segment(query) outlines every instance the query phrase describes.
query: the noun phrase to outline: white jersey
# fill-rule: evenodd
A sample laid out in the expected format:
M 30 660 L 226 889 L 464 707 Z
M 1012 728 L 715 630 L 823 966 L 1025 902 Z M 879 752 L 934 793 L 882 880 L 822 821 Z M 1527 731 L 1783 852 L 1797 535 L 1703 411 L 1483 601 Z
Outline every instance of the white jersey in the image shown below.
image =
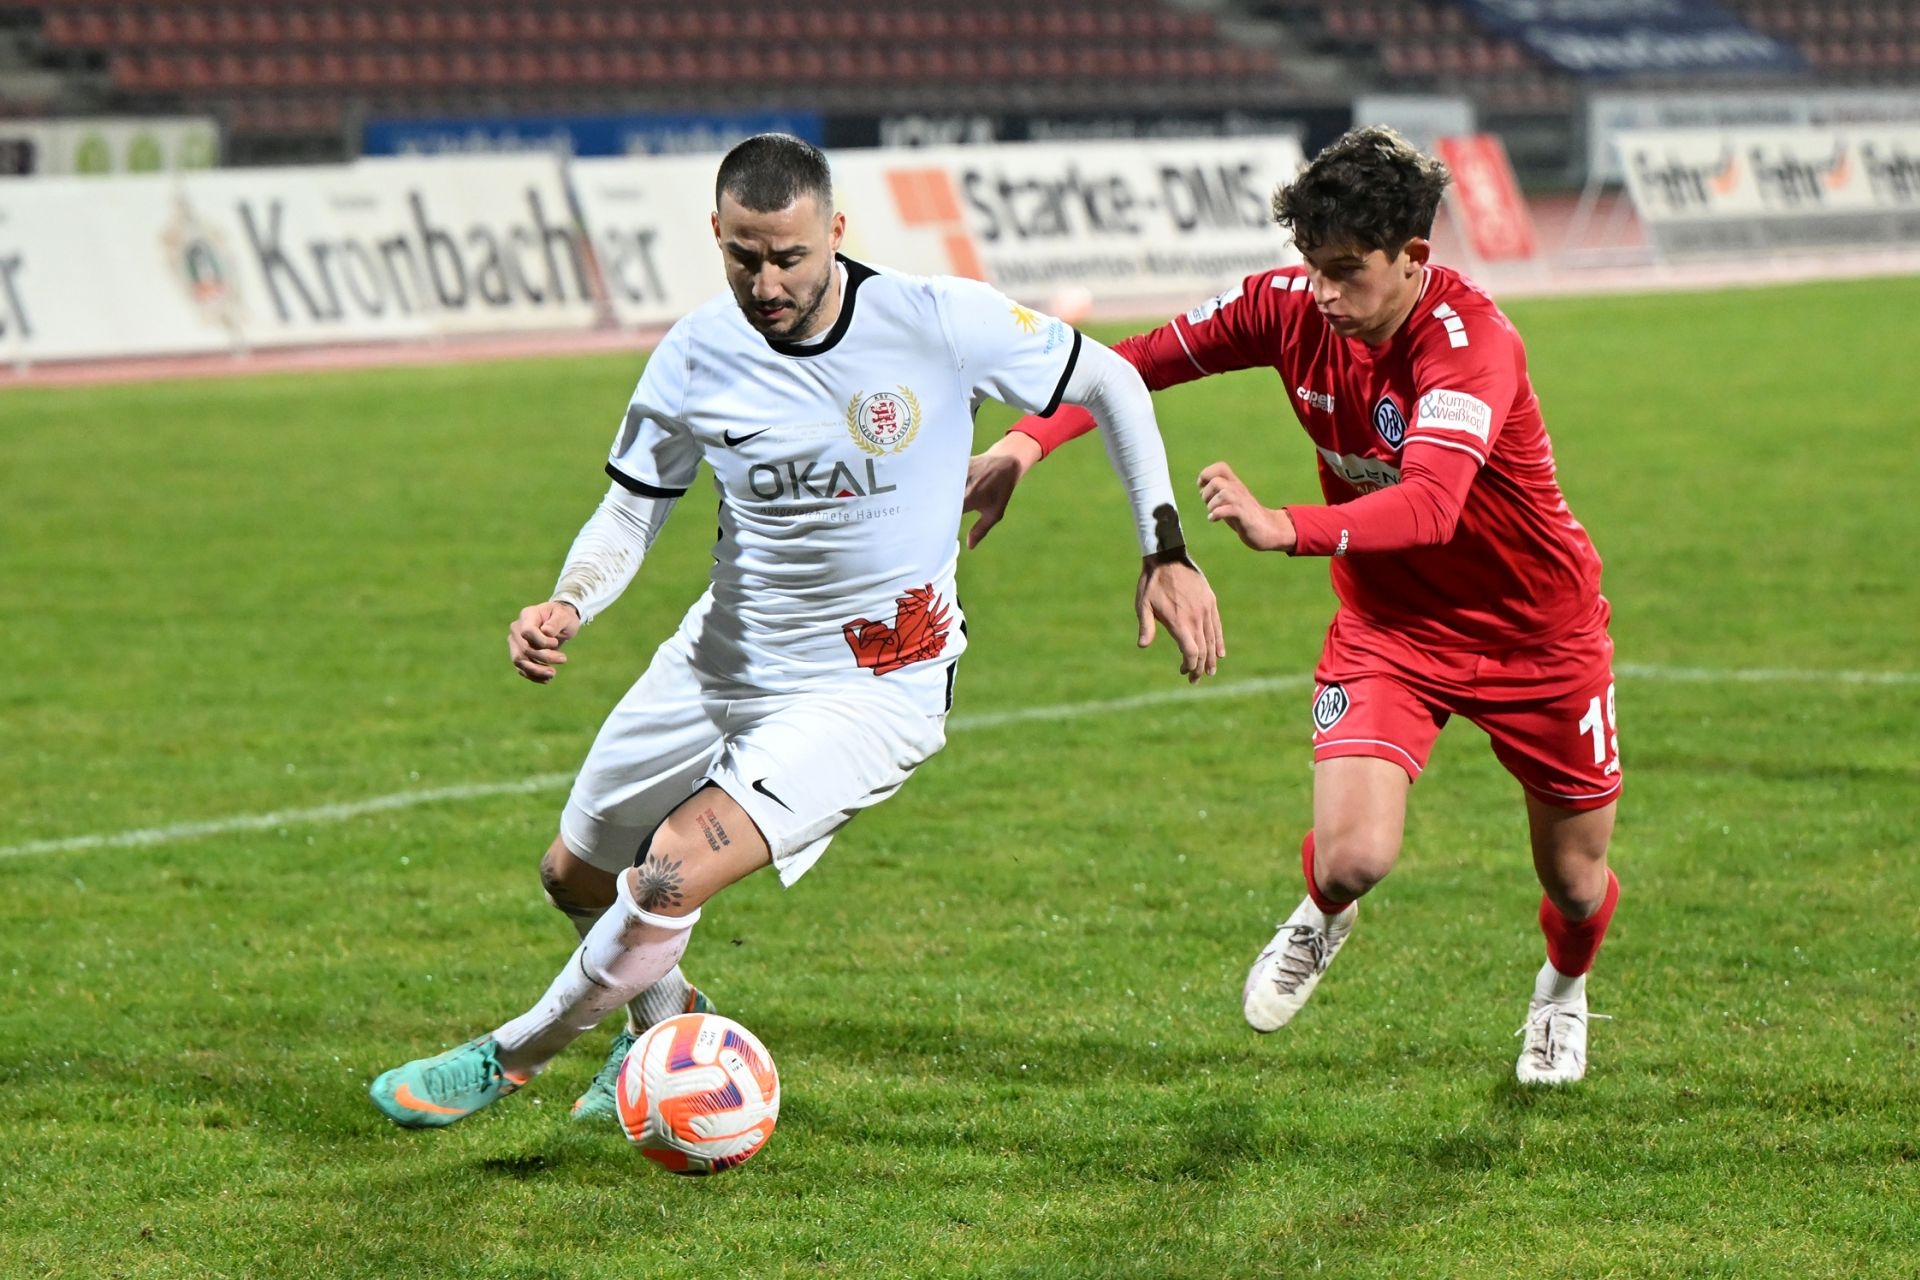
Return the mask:
M 836 676 L 945 684 L 966 642 L 964 618 L 954 590 L 959 527 L 976 404 L 987 396 L 1029 412 L 1050 413 L 1059 403 L 1081 347 L 1079 332 L 972 280 L 895 274 L 845 259 L 841 313 L 824 339 L 798 344 L 768 340 L 750 326 L 730 294 L 721 294 L 675 323 L 647 365 L 613 445 L 607 471 L 631 492 L 674 497 L 691 487 L 702 458 L 710 465 L 720 502 L 711 587 L 682 623 L 698 667 L 717 678 L 761 690 L 786 691 Z

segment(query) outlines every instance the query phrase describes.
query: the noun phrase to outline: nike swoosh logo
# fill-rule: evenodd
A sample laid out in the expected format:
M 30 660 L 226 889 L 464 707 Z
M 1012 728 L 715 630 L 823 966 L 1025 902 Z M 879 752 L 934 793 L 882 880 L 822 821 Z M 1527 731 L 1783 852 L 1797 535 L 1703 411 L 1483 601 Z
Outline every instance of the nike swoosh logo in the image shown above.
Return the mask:
M 729 431 L 723 433 L 724 443 L 729 447 L 736 447 L 747 442 L 766 432 L 769 428 L 737 436 Z
M 759 779 L 750 783 L 753 789 L 778 804 L 784 809 L 793 812 L 789 806 L 765 786 L 765 779 Z
M 465 1114 L 460 1109 L 442 1106 L 420 1098 L 413 1094 L 409 1085 L 403 1082 L 394 1092 L 394 1101 L 410 1110 L 445 1115 L 460 1115 Z

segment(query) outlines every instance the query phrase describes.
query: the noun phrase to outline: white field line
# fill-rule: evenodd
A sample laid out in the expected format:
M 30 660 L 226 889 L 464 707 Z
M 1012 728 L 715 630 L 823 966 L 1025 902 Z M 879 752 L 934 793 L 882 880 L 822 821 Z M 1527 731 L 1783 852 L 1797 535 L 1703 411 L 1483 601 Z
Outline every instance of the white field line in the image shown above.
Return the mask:
M 1614 668 L 1618 677 L 1675 683 L 1793 683 L 1883 686 L 1905 686 L 1920 685 L 1920 672 L 1787 669 L 1724 669 L 1634 664 L 1619 664 Z
M 516 780 L 412 790 L 357 801 L 116 832 L 93 834 L 0 846 L 0 859 L 97 849 L 145 847 L 226 834 L 341 822 L 373 813 L 397 811 L 423 805 L 556 790 L 572 782 L 572 773 L 541 773 Z M 954 715 L 947 724 L 950 732 L 990 729 L 1018 723 L 1076 719 L 1188 702 L 1223 700 L 1304 689 L 1312 682 L 1308 675 L 1290 675 L 1167 689 L 1120 698 Z M 1615 675 L 1627 679 L 1677 683 L 1789 683 L 1894 686 L 1920 685 L 1920 672 L 1777 669 L 1719 669 L 1621 663 Z

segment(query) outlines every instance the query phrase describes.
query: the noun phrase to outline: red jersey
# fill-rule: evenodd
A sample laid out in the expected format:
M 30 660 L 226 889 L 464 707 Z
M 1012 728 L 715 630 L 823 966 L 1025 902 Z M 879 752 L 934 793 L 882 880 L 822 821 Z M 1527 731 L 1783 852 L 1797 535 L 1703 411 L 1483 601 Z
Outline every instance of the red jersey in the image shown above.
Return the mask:
M 1414 310 L 1387 343 L 1377 347 L 1337 334 L 1317 310 L 1304 268 L 1283 268 L 1249 276 L 1238 286 L 1157 329 L 1116 345 L 1154 391 L 1216 373 L 1266 366 L 1279 373 L 1285 394 L 1317 450 L 1325 506 L 1287 506 L 1300 538 L 1294 554 L 1331 555 L 1333 587 L 1346 609 L 1420 643 L 1446 649 L 1541 644 L 1604 621 L 1598 552 L 1564 501 L 1520 336 L 1489 295 L 1457 272 L 1429 265 Z M 1049 450 L 1094 426 L 1085 410 L 1066 405 L 1050 419 L 1026 418 L 1015 426 Z

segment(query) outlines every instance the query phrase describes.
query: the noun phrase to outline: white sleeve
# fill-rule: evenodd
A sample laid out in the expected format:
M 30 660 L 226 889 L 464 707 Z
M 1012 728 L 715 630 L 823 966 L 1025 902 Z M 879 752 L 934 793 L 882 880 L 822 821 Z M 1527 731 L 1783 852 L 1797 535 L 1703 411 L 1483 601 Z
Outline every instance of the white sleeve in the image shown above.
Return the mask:
M 677 502 L 677 497 L 641 495 L 616 482 L 610 489 L 578 534 L 568 554 L 551 599 L 574 605 L 584 624 L 591 621 L 623 592 L 636 574 L 661 526 Z
M 1086 407 L 1095 418 L 1110 461 L 1127 492 L 1134 515 L 1143 555 L 1172 551 L 1184 545 L 1166 454 L 1154 413 L 1151 394 L 1133 365 L 1094 339 L 1083 339 L 1078 357 L 1063 388 L 1062 400 Z
M 699 445 L 682 422 L 690 371 L 688 321 L 674 325 L 647 363 L 616 433 L 605 469 L 612 479 L 630 492 L 646 498 L 671 498 L 681 496 L 694 480 L 701 457 Z
M 1049 414 L 1056 408 L 1083 342 L 1078 331 L 1055 318 L 1024 307 L 986 284 L 953 277 L 934 278 L 940 317 L 959 372 L 976 399 L 983 395 L 1030 413 Z

